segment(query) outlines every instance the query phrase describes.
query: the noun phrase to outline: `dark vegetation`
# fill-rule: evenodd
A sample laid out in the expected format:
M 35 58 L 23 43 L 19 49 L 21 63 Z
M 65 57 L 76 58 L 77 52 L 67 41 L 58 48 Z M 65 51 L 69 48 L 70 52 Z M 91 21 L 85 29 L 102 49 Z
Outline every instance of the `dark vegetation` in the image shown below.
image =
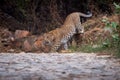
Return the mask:
M 77 0 L 0 0 L 0 23 L 1 27 L 6 27 L 13 31 L 15 31 L 17 29 L 25 29 L 31 31 L 32 33 L 36 33 L 36 32 L 40 34 L 48 31 L 60 26 L 63 22 L 65 18 L 69 13 L 78 11 L 86 13 L 89 9 L 95 15 L 93 16 L 98 16 L 98 14 L 105 13 L 112 14 L 112 4 L 114 0 L 80 0 L 81 1 Z
M 54 29 L 61 26 L 63 23 L 67 15 L 73 12 L 75 12 L 79 11 L 85 13 L 89 12 L 88 11 L 92 12 L 93 16 L 93 18 L 96 18 L 95 22 L 100 15 L 105 15 L 109 16 L 113 15 L 115 11 L 116 11 L 118 14 L 120 9 L 119 8 L 120 0 L 0 0 L 0 27 L 1 29 L 6 28 L 13 32 L 18 29 L 27 30 L 31 32 L 33 34 L 38 34 L 40 35 L 44 33 Z M 80 44 L 81 46 L 79 47 L 83 46 L 81 49 L 79 48 L 80 51 L 85 49 L 86 52 L 86 50 L 89 52 L 100 51 L 104 49 L 117 49 L 117 52 L 120 53 L 120 28 L 118 23 L 114 22 L 110 22 L 106 20 L 103 20 L 105 25 L 103 26 L 108 26 L 114 28 L 114 32 L 111 36 L 113 37 L 106 39 L 105 37 L 104 39 L 95 43 L 92 43 L 95 41 L 92 41 L 93 39 L 85 43 L 80 39 L 79 40 L 77 35 L 75 36 L 77 39 L 77 44 Z M 82 17 L 81 21 L 85 23 L 86 19 Z M 98 43 L 100 44 L 99 47 L 101 48 L 95 47 L 96 43 L 98 47 Z M 72 49 L 77 50 L 76 48 L 72 46 Z M 91 49 L 91 46 L 93 46 L 96 48 Z M 86 47 L 86 44 L 89 44 L 89 46 L 87 45 Z M 93 29 L 89 28 L 91 29 L 86 29 L 88 30 Z M 93 36 L 93 34 L 90 35 Z M 112 4 L 115 3 L 117 4 Z M 93 26 L 92 28 L 94 29 Z M 81 45 L 82 43 L 83 45 Z M 83 39 L 84 41 L 84 38 Z M 103 47 L 100 47 L 101 46 Z

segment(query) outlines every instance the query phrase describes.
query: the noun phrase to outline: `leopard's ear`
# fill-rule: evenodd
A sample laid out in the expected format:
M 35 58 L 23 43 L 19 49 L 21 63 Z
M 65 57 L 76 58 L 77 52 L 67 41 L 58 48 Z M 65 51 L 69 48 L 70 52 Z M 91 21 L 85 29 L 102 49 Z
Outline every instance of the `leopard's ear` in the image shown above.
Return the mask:
M 46 36 L 46 39 L 50 41 L 54 41 L 55 38 L 53 34 L 50 34 Z
M 55 41 L 55 38 L 52 34 L 51 39 L 52 37 L 52 41 Z

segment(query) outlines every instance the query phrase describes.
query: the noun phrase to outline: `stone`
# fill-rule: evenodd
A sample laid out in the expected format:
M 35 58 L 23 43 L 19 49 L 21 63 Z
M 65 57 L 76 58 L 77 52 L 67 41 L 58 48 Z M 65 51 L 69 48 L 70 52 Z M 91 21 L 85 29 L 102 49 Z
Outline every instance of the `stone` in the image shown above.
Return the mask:
M 10 76 L 8 77 L 0 77 L 0 80 L 24 80 L 19 76 Z
M 32 51 L 32 45 L 29 45 L 31 44 L 27 41 L 29 40 L 25 40 L 23 44 L 23 47 L 22 47 L 24 51 Z
M 7 70 L 4 68 L 0 68 L 0 72 L 5 72 Z
M 15 34 L 15 39 L 18 39 L 29 36 L 30 34 L 30 32 L 25 30 L 16 30 L 14 36 Z

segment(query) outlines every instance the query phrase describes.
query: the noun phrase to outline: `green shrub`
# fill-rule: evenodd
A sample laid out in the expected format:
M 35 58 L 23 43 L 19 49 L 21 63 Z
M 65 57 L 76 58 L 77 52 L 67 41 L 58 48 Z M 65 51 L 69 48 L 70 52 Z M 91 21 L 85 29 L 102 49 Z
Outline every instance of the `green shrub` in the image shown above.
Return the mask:
M 120 14 L 120 5 L 115 3 L 114 2 L 115 9 L 115 13 Z
M 120 57 L 120 25 L 119 24 L 115 22 L 111 22 L 105 19 L 101 20 L 105 23 L 105 27 L 112 29 L 111 38 L 110 38 L 103 42 L 103 46 L 109 48 L 114 49 L 115 53 L 117 53 L 117 56 Z M 115 3 L 114 2 L 115 9 L 115 13 L 119 15 L 120 13 L 120 5 L 119 5 Z

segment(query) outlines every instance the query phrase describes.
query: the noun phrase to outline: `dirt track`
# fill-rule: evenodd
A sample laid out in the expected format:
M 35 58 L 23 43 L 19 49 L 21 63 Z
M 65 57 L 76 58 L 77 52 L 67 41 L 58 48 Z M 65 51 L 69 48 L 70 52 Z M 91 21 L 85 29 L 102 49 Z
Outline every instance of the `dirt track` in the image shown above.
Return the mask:
M 111 58 L 110 56 L 106 55 L 102 56 L 98 56 L 94 54 L 81 53 L 61 54 L 56 53 L 50 54 L 43 54 L 45 53 L 40 54 L 26 53 L 15 54 L 5 53 L 1 53 L 0 56 L 0 80 L 120 80 L 120 60 L 118 59 Z

